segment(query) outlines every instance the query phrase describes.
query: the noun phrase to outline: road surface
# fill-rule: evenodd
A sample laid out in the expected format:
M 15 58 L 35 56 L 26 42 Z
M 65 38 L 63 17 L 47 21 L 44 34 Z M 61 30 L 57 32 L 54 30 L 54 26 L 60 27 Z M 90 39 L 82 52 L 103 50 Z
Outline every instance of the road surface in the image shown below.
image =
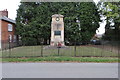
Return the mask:
M 118 63 L 3 63 L 2 66 L 2 77 L 5 78 L 118 78 Z

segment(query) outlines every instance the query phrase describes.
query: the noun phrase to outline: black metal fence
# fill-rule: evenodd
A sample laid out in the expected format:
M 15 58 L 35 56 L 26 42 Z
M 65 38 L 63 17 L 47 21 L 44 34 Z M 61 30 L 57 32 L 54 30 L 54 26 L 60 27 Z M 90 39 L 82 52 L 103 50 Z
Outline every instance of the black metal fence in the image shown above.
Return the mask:
M 2 42 L 2 50 L 4 50 L 12 48 L 19 46 L 18 42 L 9 42 L 9 40 L 0 41 Z
M 64 47 L 60 47 L 54 46 L 56 47 L 52 47 L 49 45 L 38 45 L 28 46 L 24 46 L 17 43 L 19 42 L 13 42 L 13 43 L 6 41 L 4 41 L 2 45 L 3 47 L 2 52 L 2 56 L 0 56 L 4 58 L 11 57 L 39 57 L 54 56 L 65 56 L 80 57 L 118 57 L 118 55 L 120 52 L 120 47 L 119 43 L 120 43 L 119 41 L 110 41 L 112 42 L 107 41 L 103 41 L 102 44 L 97 45 L 99 44 L 94 45 L 96 44 L 83 44 L 71 45 L 67 45 Z

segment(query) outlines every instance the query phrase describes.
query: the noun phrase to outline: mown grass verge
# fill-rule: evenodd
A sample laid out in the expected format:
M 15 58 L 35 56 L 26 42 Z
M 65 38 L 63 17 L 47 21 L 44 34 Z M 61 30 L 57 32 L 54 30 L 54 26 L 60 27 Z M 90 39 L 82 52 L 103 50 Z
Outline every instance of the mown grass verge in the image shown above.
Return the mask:
M 118 58 L 116 57 L 36 57 L 34 58 L 4 58 L 3 57 L 2 62 L 94 62 L 101 63 L 99 62 L 109 63 L 118 62 Z
M 94 47 L 89 45 L 85 45 L 87 46 L 78 46 L 77 45 L 76 50 L 75 52 L 75 47 L 73 46 L 68 46 L 65 48 L 60 48 L 59 51 L 59 56 L 64 56 L 69 57 L 67 56 L 71 57 L 75 55 L 78 56 L 82 57 L 80 56 L 86 56 L 86 57 L 90 56 L 95 57 L 118 57 L 118 52 L 115 52 L 111 51 L 111 48 L 108 48 L 108 50 L 106 49 L 105 51 L 104 46 L 100 45 L 94 45 Z M 41 46 L 19 46 L 21 47 L 17 47 L 6 50 L 4 50 L 1 52 L 0 53 L 1 56 L 0 57 L 26 57 L 33 56 L 31 57 L 41 56 L 42 53 L 44 57 L 45 56 L 49 56 L 47 57 L 54 56 L 58 56 L 58 50 L 57 48 L 53 49 L 55 48 L 51 49 L 53 48 L 50 49 L 45 47 L 49 47 L 48 46 L 44 46 L 42 50 Z M 102 48 L 99 48 L 100 47 Z

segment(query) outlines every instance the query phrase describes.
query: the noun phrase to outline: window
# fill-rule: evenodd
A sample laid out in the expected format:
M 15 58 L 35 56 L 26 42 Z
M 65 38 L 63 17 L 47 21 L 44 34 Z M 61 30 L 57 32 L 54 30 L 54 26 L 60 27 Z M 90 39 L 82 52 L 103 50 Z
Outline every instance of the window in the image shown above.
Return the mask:
M 54 35 L 61 35 L 61 31 L 54 31 Z
M 8 24 L 8 31 L 13 31 L 13 27 L 12 24 Z

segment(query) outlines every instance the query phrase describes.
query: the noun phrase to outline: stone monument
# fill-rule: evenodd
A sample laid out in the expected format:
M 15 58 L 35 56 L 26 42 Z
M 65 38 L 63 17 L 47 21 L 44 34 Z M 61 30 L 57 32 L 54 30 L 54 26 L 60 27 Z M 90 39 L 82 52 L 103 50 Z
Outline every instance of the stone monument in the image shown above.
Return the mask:
M 63 18 L 64 16 L 59 14 L 55 14 L 53 15 L 52 16 L 51 29 L 51 40 L 50 45 L 53 46 L 64 46 L 64 25 Z

